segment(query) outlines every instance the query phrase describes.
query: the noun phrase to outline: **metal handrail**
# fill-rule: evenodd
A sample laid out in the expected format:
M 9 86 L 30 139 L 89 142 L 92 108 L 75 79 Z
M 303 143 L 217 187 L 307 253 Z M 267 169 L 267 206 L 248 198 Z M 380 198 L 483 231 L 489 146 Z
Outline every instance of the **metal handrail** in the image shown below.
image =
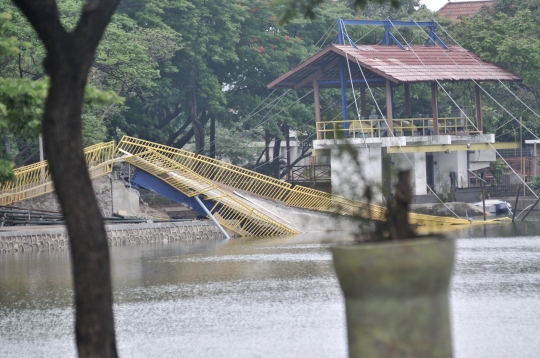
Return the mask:
M 48 161 L 40 162 L 28 165 L 14 170 L 13 173 L 15 177 L 15 181 L 9 181 L 0 186 L 0 205 L 8 205 L 14 202 L 25 200 L 46 194 L 54 191 L 54 187 L 50 173 Z M 91 179 L 112 172 L 113 158 L 115 145 L 112 141 L 107 143 L 101 143 L 88 147 L 84 149 L 85 157 Z
M 152 149 L 125 158 L 127 162 L 161 179 L 188 197 L 195 197 L 201 195 L 204 199 L 214 201 L 214 206 L 210 211 L 218 222 L 223 226 L 243 236 L 272 236 L 298 234 L 298 231 L 273 219 L 250 205 L 234 197 L 221 189 L 211 181 L 206 179 L 183 165 Z
M 115 152 L 130 153 L 125 160 L 157 176 L 188 196 L 202 195 L 205 199 L 214 201 L 215 215 L 220 224 L 242 235 L 266 236 L 292 234 L 298 231 L 278 222 L 250 205 L 230 195 L 216 184 L 229 186 L 284 203 L 289 206 L 307 209 L 361 217 L 373 220 L 384 221 L 386 217 L 386 208 L 381 206 L 348 199 L 340 196 L 301 186 L 293 186 L 286 182 L 221 161 L 186 151 L 135 138 L 124 136 L 115 149 L 113 142 L 96 144 L 84 150 L 90 176 L 94 178 L 112 172 Z M 48 162 L 44 161 L 13 170 L 17 180 L 3 184 L 0 188 L 0 205 L 6 205 L 52 192 L 54 188 L 48 168 Z M 410 213 L 409 217 L 412 224 L 425 226 L 469 225 L 467 220 Z
M 316 122 L 318 138 L 325 139 L 364 138 L 380 138 L 389 136 L 389 129 L 385 119 L 359 119 L 328 121 Z M 393 131 L 395 136 L 420 136 L 433 135 L 434 131 L 432 118 L 409 118 L 401 119 L 397 118 L 393 120 Z M 439 134 L 450 134 L 461 135 L 474 133 L 478 133 L 472 124 L 467 123 L 467 119 L 462 117 L 447 117 L 438 119 Z
M 170 159 L 175 160 L 203 178 L 238 189 L 247 191 L 277 201 L 284 202 L 287 206 L 328 212 L 346 215 L 353 215 L 373 220 L 384 221 L 386 216 L 386 208 L 381 206 L 348 199 L 340 196 L 301 186 L 293 186 L 283 181 L 218 160 L 178 149 L 161 145 L 140 139 L 124 136 L 119 143 L 117 148 L 132 154 L 143 153 L 150 149 Z M 423 226 L 470 225 L 468 220 L 417 214 L 411 213 L 409 216 L 411 223 Z
M 331 166 L 328 164 L 313 164 L 307 165 L 295 166 L 291 167 L 291 182 L 329 182 L 331 179 Z

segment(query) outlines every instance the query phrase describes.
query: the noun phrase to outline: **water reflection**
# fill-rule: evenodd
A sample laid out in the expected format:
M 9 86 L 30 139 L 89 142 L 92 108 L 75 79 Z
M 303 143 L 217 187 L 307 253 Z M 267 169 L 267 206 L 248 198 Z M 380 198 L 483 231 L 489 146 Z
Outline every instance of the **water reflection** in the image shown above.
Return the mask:
M 327 247 L 342 237 L 310 234 L 287 238 L 236 239 L 225 242 L 198 241 L 191 243 L 154 244 L 135 246 L 113 247 L 111 252 L 115 301 L 115 311 L 120 353 L 125 357 L 165 357 L 181 355 L 195 357 L 347 357 L 342 296 L 333 272 Z M 540 315 L 540 269 L 538 264 L 540 256 L 540 223 L 530 222 L 465 228 L 451 233 L 458 239 L 458 257 L 452 288 L 452 304 L 456 358 L 481 357 L 536 356 L 540 348 L 540 340 L 537 336 L 539 325 L 534 319 Z M 72 303 L 71 282 L 68 251 L 51 251 L 0 256 L 0 356 L 13 357 L 43 356 L 48 357 L 67 357 L 75 355 L 72 333 Z

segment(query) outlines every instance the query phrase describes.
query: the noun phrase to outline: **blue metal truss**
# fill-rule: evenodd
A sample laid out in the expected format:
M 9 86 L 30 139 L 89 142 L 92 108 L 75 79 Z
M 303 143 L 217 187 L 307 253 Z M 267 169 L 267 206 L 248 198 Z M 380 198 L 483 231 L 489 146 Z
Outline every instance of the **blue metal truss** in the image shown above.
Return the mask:
M 141 169 L 136 169 L 129 181 L 136 187 L 142 187 L 155 192 L 176 202 L 183 205 L 205 217 L 207 215 L 206 211 L 202 208 L 194 197 L 188 197 L 167 183 L 153 175 Z M 213 203 L 206 201 L 201 201 L 209 211 L 212 211 Z M 219 204 L 214 211 L 220 210 Z
M 435 45 L 438 41 L 443 48 L 448 49 L 447 45 L 441 40 L 435 32 L 435 24 L 434 20 L 426 21 L 420 21 L 414 22 L 413 20 L 407 21 L 392 21 L 388 19 L 384 20 L 343 20 L 339 18 L 338 21 L 338 37 L 335 42 L 338 44 L 344 44 L 346 39 L 354 48 L 359 49 L 356 45 L 348 36 L 344 28 L 347 25 L 379 26 L 384 26 L 385 30 L 385 36 L 383 42 L 387 46 L 391 45 L 392 42 L 399 46 L 403 51 L 405 48 L 390 31 L 394 27 L 429 27 L 429 37 L 425 45 Z
M 406 50 L 399 40 L 390 32 L 393 27 L 429 27 L 429 37 L 425 44 L 427 46 L 433 46 L 438 42 L 444 49 L 448 50 L 447 46 L 438 36 L 435 32 L 435 20 L 414 22 L 413 20 L 407 21 L 392 21 L 388 19 L 384 20 L 344 20 L 338 17 L 338 32 L 337 37 L 334 43 L 344 45 L 346 40 L 353 48 L 360 50 L 355 42 L 350 39 L 345 29 L 346 25 L 382 26 L 385 28 L 385 36 L 382 42 L 388 47 L 393 43 L 403 50 Z M 341 58 L 340 63 L 340 79 L 342 103 L 342 117 L 345 122 L 348 118 L 346 99 L 346 85 L 351 80 L 347 80 L 345 74 L 346 58 Z M 336 81 L 326 81 L 319 84 L 337 84 Z M 394 106 L 393 91 L 391 91 L 392 95 L 392 112 Z M 365 83 L 365 81 L 359 81 L 353 80 L 353 83 Z M 348 126 L 346 121 L 344 127 Z M 368 80 L 369 84 L 372 80 Z

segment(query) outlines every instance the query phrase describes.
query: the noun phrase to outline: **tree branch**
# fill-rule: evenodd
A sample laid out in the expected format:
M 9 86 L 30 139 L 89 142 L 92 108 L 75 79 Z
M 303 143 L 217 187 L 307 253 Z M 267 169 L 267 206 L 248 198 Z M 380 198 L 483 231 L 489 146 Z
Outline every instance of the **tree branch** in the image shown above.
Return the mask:
M 189 141 L 195 134 L 194 130 L 192 125 L 192 127 L 189 131 L 176 142 L 172 145 L 173 147 L 181 149 L 185 145 L 189 142 Z M 205 125 L 208 119 L 209 118 L 205 116 L 199 119 L 200 125 L 204 128 Z
M 102 120 L 106 118 L 107 114 L 113 109 L 116 104 L 117 103 L 111 103 L 108 107 L 104 112 L 102 115 Z M 119 95 L 123 92 L 124 88 L 126 82 L 124 81 L 121 86 L 119 90 L 115 93 L 118 95 Z
M 305 146 L 303 147 L 302 148 L 302 154 L 292 162 L 290 166 L 291 168 L 303 159 L 310 156 L 311 154 L 311 147 L 309 146 Z M 287 171 L 287 168 L 280 173 L 280 179 L 286 175 Z
M 183 109 L 179 103 L 172 113 L 168 110 L 167 106 L 166 108 L 168 113 L 167 114 L 163 119 L 159 121 L 157 128 L 158 129 L 162 129 L 179 115 L 183 110 Z
M 43 0 L 39 1 L 23 0 L 13 0 L 16 6 L 21 10 L 35 30 L 44 44 L 47 52 L 59 53 L 61 45 L 68 35 L 68 34 L 60 23 L 58 9 L 55 0 Z
M 167 146 L 171 146 L 179 135 L 182 134 L 189 125 L 191 122 L 190 118 L 188 118 L 179 129 L 175 132 L 170 134 L 168 139 L 166 143 Z
M 30 143 L 30 144 L 26 146 L 21 150 L 12 158 L 12 162 L 15 162 L 22 156 L 30 149 L 35 145 L 32 143 Z

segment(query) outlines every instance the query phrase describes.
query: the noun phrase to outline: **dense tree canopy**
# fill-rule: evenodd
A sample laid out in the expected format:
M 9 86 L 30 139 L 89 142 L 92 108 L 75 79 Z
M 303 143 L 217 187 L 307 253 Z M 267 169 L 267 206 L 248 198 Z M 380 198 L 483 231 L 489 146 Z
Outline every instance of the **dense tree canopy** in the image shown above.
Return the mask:
M 455 23 L 438 17 L 414 0 L 402 1 L 398 9 L 389 4 L 368 3 L 362 10 L 353 10 L 346 1 L 323 2 L 313 9 L 314 19 L 293 18 L 285 25 L 279 25 L 288 4 L 262 0 L 193 0 L 173 1 L 151 0 L 143 2 L 128 0 L 122 3 L 109 25 L 92 64 L 89 80 L 93 90 L 83 111 L 83 131 L 86 145 L 130 135 L 169 145 L 227 158 L 236 164 L 260 166 L 265 157 L 251 143 L 263 140 L 266 134 L 279 145 L 285 126 L 291 127 L 308 146 L 314 135 L 313 100 L 308 91 L 269 91 L 265 85 L 335 39 L 335 18 L 381 18 L 426 20 L 435 16 L 461 45 L 523 77 L 524 83 L 511 86 L 525 102 L 539 110 L 540 18 L 537 6 L 526 0 L 504 0 L 474 18 Z M 7 0 L 0 0 L 3 13 L 0 17 L 0 128 L 3 168 L 35 161 L 43 100 L 46 95 L 47 79 L 41 63 L 45 54 L 43 45 L 19 11 Z M 515 140 L 517 123 L 505 124 L 511 117 L 495 103 L 485 100 L 486 129 L 496 132 L 499 140 Z M 483 84 L 510 112 L 522 117 L 527 126 L 538 129 L 537 116 L 522 112 L 524 108 L 500 84 Z M 340 91 L 326 90 L 321 92 L 322 118 L 331 119 L 339 115 Z M 81 0 L 66 0 L 59 3 L 60 18 L 67 29 L 72 28 L 78 20 Z M 382 38 L 383 28 L 351 27 L 348 35 L 365 43 L 377 43 Z M 473 105 L 470 84 L 444 84 L 459 105 Z M 429 88 L 418 85 L 413 90 L 413 107 L 426 113 L 430 111 Z M 417 44 L 424 43 L 424 35 L 415 28 L 406 28 L 395 34 Z M 441 95 L 441 115 L 454 103 Z M 403 94 L 397 89 L 395 100 L 398 110 L 403 107 Z M 300 2 L 296 2 L 298 11 L 306 13 Z M 375 91 L 376 96 L 380 101 L 385 94 Z M 375 105 L 367 105 L 370 112 L 376 110 Z M 451 44 L 451 39 L 439 32 Z
M 519 141 L 520 125 L 512 116 L 522 120 L 525 125 L 534 133 L 539 134 L 540 125 L 539 117 L 525 107 L 520 100 L 530 106 L 536 113 L 540 113 L 540 45 L 540 14 L 537 3 L 523 0 L 504 0 L 499 2 L 491 8 L 486 8 L 472 19 L 465 19 L 455 27 L 456 38 L 461 45 L 477 54 L 484 60 L 493 62 L 519 75 L 523 79 L 522 83 L 505 84 L 493 83 L 482 83 L 482 85 L 505 109 L 485 95 L 484 107 L 487 114 L 486 129 L 491 133 L 495 133 L 497 140 L 506 141 Z M 527 130 L 522 128 L 523 139 L 532 139 L 533 135 Z M 508 91 L 505 86 L 514 92 L 515 96 Z

